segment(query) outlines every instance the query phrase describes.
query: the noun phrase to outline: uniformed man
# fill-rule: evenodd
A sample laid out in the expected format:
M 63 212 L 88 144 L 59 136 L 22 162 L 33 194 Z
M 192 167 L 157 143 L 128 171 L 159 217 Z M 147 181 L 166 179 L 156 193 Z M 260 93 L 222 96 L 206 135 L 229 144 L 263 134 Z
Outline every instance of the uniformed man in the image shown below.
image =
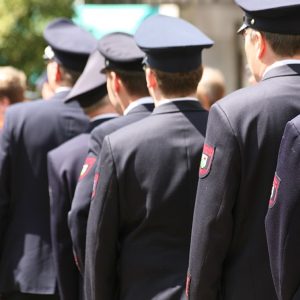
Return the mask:
M 98 49 L 105 58 L 106 62 L 106 66 L 103 71 L 107 77 L 107 84 L 109 97 L 116 109 L 123 112 L 123 116 L 100 125 L 91 132 L 90 147 L 84 166 L 83 174 L 80 178 L 76 188 L 75 194 L 69 216 L 69 225 L 73 242 L 74 249 L 77 259 L 79 268 L 83 272 L 85 249 L 87 219 L 90 206 L 94 180 L 94 174 L 96 183 L 98 176 L 95 172 L 96 159 L 101 150 L 103 140 L 106 135 L 118 129 L 148 116 L 154 108 L 153 99 L 149 95 L 142 66 L 142 61 L 145 55 L 137 46 L 132 36 L 124 33 L 116 32 L 105 36 L 99 42 Z
M 190 299 L 271 300 L 276 299 L 276 295 L 270 269 L 264 225 L 280 142 L 286 122 L 300 113 L 300 0 L 279 1 L 259 0 L 236 0 L 236 2 L 245 12 L 244 23 L 239 32 L 244 35 L 245 50 L 249 66 L 259 84 L 232 93 L 212 106 L 208 122 L 207 131 L 199 175 L 200 175 L 195 207 L 187 284 L 187 292 Z
M 196 88 L 202 74 L 201 49 L 212 46 L 212 41 L 197 28 L 182 19 L 160 15 L 156 15 L 145 20 L 137 30 L 135 38 L 138 45 L 146 54 L 146 78 L 148 87 L 156 106 L 151 116 L 106 136 L 103 143 L 99 167 L 99 182 L 90 209 L 87 231 L 85 278 L 86 300 L 98 299 L 149 300 L 184 299 L 185 278 L 187 269 L 192 219 L 198 176 L 199 163 L 203 145 L 208 112 L 202 108 L 196 97 Z
M 300 300 L 300 262 L 299 258 L 300 248 L 300 209 L 299 205 L 300 193 L 299 183 L 300 179 L 300 115 L 287 123 L 281 144 L 279 154 L 269 205 L 269 209 L 266 218 L 266 232 L 272 273 L 276 291 L 279 300 L 288 300 L 292 299 L 296 300 Z
M 56 293 L 57 287 L 50 236 L 50 224 L 49 201 L 47 173 L 47 152 L 75 135 L 80 133 L 88 127 L 88 120 L 76 101 L 65 103 L 64 99 L 82 71 L 90 53 L 96 48 L 96 40 L 87 32 L 66 19 L 56 19 L 48 25 L 44 32 L 44 37 L 49 46 L 44 54 L 48 62 L 47 67 L 49 82 L 55 87 L 56 93 L 51 100 L 47 101 L 40 100 L 29 103 L 16 104 L 7 110 L 0 151 L 0 291 L 6 295 L 6 299 L 59 299 Z
M 54 258 L 54 264 L 57 275 L 57 281 L 60 298 L 60 300 L 75 300 L 82 299 L 82 279 L 75 264 L 73 257 L 72 246 L 72 242 L 67 221 L 68 213 L 70 209 L 78 178 L 88 151 L 89 132 L 97 126 L 117 116 L 107 96 L 106 80 L 106 76 L 98 71 L 104 67 L 104 59 L 98 51 L 96 50 L 90 57 L 83 72 L 67 97 L 67 102 L 76 99 L 90 119 L 90 125 L 88 131 L 77 136 L 66 142 L 48 153 L 48 172 L 50 196 L 50 208 L 51 236 Z M 80 176 L 84 176 L 83 172 Z

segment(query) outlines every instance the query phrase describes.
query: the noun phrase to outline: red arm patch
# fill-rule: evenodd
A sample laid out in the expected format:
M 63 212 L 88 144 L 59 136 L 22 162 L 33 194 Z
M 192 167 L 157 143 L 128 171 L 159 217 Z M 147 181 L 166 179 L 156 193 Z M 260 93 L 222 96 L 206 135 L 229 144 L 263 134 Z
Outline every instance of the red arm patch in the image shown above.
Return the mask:
M 96 190 L 100 176 L 100 175 L 99 173 L 95 173 L 93 184 L 93 189 L 91 198 L 93 199 L 94 198 L 96 194 Z
M 189 274 L 187 275 L 186 284 L 186 288 L 185 293 L 186 291 L 186 297 L 189 298 L 190 287 L 191 279 L 191 275 Z
M 205 177 L 209 174 L 214 156 L 215 151 L 214 147 L 207 144 L 204 144 L 201 161 L 200 165 L 200 169 L 199 174 L 200 178 L 204 178 Z
M 274 181 L 273 179 L 273 184 L 271 192 L 271 194 L 269 202 L 269 208 L 272 208 L 275 204 L 277 200 L 278 192 L 278 191 L 280 184 L 281 180 L 277 174 L 275 172 Z
M 79 262 L 76 254 L 74 250 L 73 251 L 73 257 L 76 265 L 79 271 L 81 272 L 81 267 L 79 266 Z
M 79 180 L 83 179 L 89 172 L 95 163 L 96 161 L 96 157 L 87 157 L 84 164 L 80 174 Z

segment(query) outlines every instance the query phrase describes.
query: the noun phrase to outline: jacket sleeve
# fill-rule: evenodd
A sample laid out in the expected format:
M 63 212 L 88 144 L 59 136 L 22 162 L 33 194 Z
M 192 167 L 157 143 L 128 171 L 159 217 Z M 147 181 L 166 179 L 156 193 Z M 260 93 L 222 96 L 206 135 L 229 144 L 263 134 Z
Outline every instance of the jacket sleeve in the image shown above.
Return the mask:
M 48 175 L 49 185 L 50 207 L 50 217 L 51 239 L 58 284 L 59 292 L 62 299 L 74 299 L 78 298 L 78 285 L 79 275 L 72 252 L 72 242 L 68 225 L 67 219 L 71 204 L 71 200 L 69 190 L 69 179 L 67 174 L 67 170 L 64 169 L 60 161 L 56 156 L 55 150 L 48 153 Z
M 300 140 L 299 131 L 292 121 L 287 124 L 280 147 L 277 165 L 273 183 L 272 191 L 270 191 L 270 198 L 269 207 L 265 223 L 272 275 L 278 297 L 280 300 L 293 299 L 298 299 L 299 295 L 300 281 L 300 262 L 299 258 L 300 248 L 300 217 L 300 205 L 299 207 L 300 193 L 299 183 L 300 181 Z M 298 289 L 298 296 L 294 296 Z
M 86 238 L 86 232 L 87 222 L 90 206 L 94 183 L 95 172 L 97 159 L 100 152 L 101 151 L 102 141 L 93 131 L 91 134 L 89 143 L 90 143 L 89 151 L 87 156 L 80 176 L 76 187 L 74 197 L 72 203 L 71 209 L 68 216 L 68 221 L 69 227 L 71 234 L 73 245 L 74 254 L 76 258 L 78 267 L 81 273 L 85 272 L 84 271 L 85 250 Z
M 3 249 L 4 237 L 8 223 L 11 204 L 11 200 L 10 181 L 12 162 L 11 161 L 11 144 L 12 136 L 11 138 L 12 131 L 10 127 L 11 119 L 9 112 L 7 110 L 4 126 L 0 136 L 0 256 L 1 254 L 1 249 Z
M 114 299 L 116 295 L 117 265 L 118 255 L 119 216 L 118 184 L 115 166 L 111 151 L 108 137 L 106 137 L 102 148 L 99 169 L 99 180 L 94 198 L 93 198 L 90 209 L 87 228 L 85 271 L 85 286 L 86 298 L 91 300 L 102 299 Z
M 233 220 L 233 209 L 238 192 L 240 176 L 240 149 L 236 136 L 226 115 L 220 106 L 214 105 L 211 110 L 209 115 L 207 131 L 201 162 L 194 213 L 191 241 L 189 265 L 186 292 L 189 299 L 198 300 L 196 299 L 216 300 L 220 291 L 220 284 L 222 273 L 222 267 L 232 238 Z

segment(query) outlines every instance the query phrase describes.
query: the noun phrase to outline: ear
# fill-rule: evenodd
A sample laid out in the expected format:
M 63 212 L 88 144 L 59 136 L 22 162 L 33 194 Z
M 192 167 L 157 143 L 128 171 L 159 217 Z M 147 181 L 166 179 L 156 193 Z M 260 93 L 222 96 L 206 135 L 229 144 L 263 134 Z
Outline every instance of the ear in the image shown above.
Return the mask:
M 62 78 L 61 71 L 59 64 L 56 64 L 55 69 L 55 78 L 56 82 L 60 82 Z
M 122 84 L 120 79 L 118 75 L 113 71 L 111 71 L 110 74 L 111 79 L 112 87 L 114 94 L 118 94 L 120 90 L 120 88 Z
M 0 114 L 4 114 L 7 108 L 11 103 L 8 97 L 4 96 L 0 97 Z
M 157 80 L 154 72 L 150 68 L 146 68 L 146 80 L 148 89 L 155 88 L 157 87 Z
M 256 31 L 255 33 L 256 49 L 257 58 L 261 59 L 265 53 L 266 49 L 266 40 L 264 35 L 259 32 Z

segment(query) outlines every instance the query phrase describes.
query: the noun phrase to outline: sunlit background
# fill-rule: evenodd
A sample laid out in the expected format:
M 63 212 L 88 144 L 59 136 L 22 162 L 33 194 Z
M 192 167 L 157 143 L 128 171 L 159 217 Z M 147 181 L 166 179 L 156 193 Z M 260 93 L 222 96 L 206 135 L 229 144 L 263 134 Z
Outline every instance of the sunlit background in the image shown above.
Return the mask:
M 242 21 L 242 13 L 232 0 L 166 1 L 147 1 L 143 2 L 131 1 L 120 1 L 116 3 L 112 1 L 87 1 L 55 0 L 0 0 L 0 65 L 12 65 L 26 72 L 28 79 L 30 90 L 34 91 L 44 71 L 42 55 L 45 44 L 42 35 L 43 30 L 47 23 L 54 18 L 64 16 L 72 19 L 78 24 L 89 30 L 95 37 L 99 38 L 105 34 L 114 31 L 124 31 L 133 34 L 141 22 L 150 15 L 159 13 L 184 18 L 198 27 L 207 35 L 215 41 L 214 47 L 203 52 L 203 64 L 220 69 L 225 75 L 227 93 L 247 84 L 248 76 L 246 69 L 246 64 L 243 52 L 243 44 L 241 38 L 235 34 Z

